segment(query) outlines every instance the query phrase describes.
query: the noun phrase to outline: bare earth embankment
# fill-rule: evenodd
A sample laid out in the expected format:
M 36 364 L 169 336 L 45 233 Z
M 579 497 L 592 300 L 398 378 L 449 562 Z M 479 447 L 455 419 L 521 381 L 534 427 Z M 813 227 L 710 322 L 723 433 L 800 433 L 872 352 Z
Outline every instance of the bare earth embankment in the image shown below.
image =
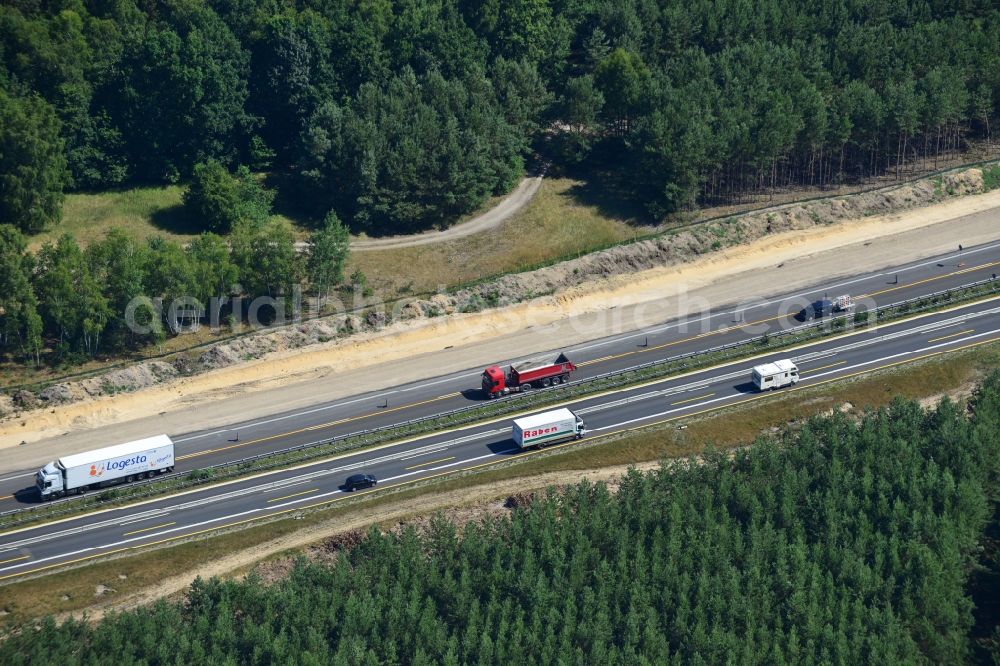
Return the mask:
M 51 452 L 67 453 L 115 440 L 161 432 L 177 433 L 218 426 L 463 369 L 655 324 L 707 308 L 785 292 L 825 279 L 884 267 L 1000 238 L 1000 191 L 970 196 L 983 188 L 978 168 L 945 178 L 943 185 L 925 181 L 892 190 L 833 199 L 709 223 L 690 230 L 600 252 L 529 273 L 508 276 L 459 292 L 411 302 L 392 316 L 373 311 L 366 317 L 334 317 L 247 336 L 173 363 L 150 362 L 78 382 L 68 382 L 0 405 L 8 415 L 0 424 L 0 447 L 9 447 L 0 465 L 4 470 L 28 468 L 51 458 Z M 500 307 L 462 313 L 452 311 L 498 302 Z

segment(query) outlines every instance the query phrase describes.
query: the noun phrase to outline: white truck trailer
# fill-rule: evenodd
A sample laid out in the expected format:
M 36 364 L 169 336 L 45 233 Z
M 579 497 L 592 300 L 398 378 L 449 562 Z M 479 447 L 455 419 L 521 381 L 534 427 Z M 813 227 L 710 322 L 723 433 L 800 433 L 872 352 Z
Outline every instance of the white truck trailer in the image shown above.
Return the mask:
M 36 473 L 36 482 L 41 498 L 45 500 L 121 482 L 131 482 L 139 479 L 150 478 L 160 473 L 172 471 L 175 463 L 174 443 L 167 435 L 160 435 L 91 451 L 67 456 L 49 463 Z
M 770 390 L 786 386 L 793 385 L 799 381 L 799 372 L 797 366 L 789 359 L 781 359 L 774 362 L 755 366 L 752 372 L 752 378 L 754 385 L 758 391 Z
M 566 408 L 558 409 L 513 420 L 512 438 L 519 448 L 525 449 L 533 446 L 539 448 L 551 444 L 580 438 L 586 433 L 583 419 Z

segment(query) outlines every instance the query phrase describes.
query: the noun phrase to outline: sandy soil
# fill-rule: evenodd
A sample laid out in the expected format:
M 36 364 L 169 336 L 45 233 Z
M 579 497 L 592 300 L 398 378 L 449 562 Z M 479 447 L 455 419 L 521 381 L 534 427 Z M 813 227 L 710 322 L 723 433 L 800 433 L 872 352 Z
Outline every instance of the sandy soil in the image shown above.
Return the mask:
M 322 548 L 323 541 L 363 529 L 374 524 L 385 528 L 426 518 L 438 512 L 444 512 L 445 517 L 459 524 L 479 519 L 488 513 L 499 514 L 509 512 L 503 506 L 505 498 L 510 497 L 510 483 L 505 481 L 464 488 L 444 493 L 427 493 L 416 498 L 381 506 L 366 508 L 363 502 L 349 518 L 341 516 L 216 560 L 209 565 L 175 575 L 156 585 L 126 596 L 107 598 L 82 611 L 64 614 L 56 618 L 60 622 L 71 617 L 81 617 L 85 611 L 89 620 L 97 622 L 108 612 L 121 612 L 185 591 L 197 575 L 203 578 L 220 577 L 243 570 L 273 555 L 316 545 Z M 591 471 L 572 471 L 554 472 L 518 479 L 519 496 L 551 487 L 571 486 L 585 479 L 606 482 L 613 491 L 616 487 L 615 481 L 631 467 L 643 471 L 658 467 L 660 462 L 648 462 L 629 466 L 614 466 Z M 287 563 L 281 562 L 275 566 L 281 568 Z
M 0 472 L 35 467 L 52 458 L 54 452 L 69 453 L 154 432 L 182 432 L 215 427 L 343 397 L 550 349 L 558 343 L 568 345 L 623 331 L 635 330 L 714 306 L 783 293 L 823 279 L 872 270 L 956 249 L 958 243 L 971 246 L 1000 238 L 995 208 L 1000 207 L 1000 190 L 896 213 L 769 235 L 757 241 L 706 255 L 687 263 L 609 278 L 595 286 L 585 285 L 501 309 L 397 323 L 381 331 L 296 350 L 272 353 L 261 359 L 173 381 L 134 393 L 97 398 L 31 413 L 0 424 L 0 447 L 8 447 L 0 461 Z

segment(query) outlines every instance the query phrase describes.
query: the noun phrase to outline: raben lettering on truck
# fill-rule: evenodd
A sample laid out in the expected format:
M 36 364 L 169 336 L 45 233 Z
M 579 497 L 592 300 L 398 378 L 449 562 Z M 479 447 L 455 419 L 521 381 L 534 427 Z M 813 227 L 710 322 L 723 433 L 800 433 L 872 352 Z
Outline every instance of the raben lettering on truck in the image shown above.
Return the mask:
M 547 434 L 558 432 L 559 428 L 556 426 L 546 428 L 529 430 L 524 433 L 524 438 L 527 439 Z

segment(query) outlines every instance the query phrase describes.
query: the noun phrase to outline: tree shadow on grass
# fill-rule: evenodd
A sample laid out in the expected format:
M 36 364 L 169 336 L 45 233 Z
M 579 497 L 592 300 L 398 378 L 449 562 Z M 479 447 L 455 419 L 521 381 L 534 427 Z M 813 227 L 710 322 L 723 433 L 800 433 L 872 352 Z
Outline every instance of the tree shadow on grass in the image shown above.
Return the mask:
M 198 235 L 207 229 L 189 214 L 181 203 L 160 209 L 153 212 L 150 219 L 153 226 L 164 232 L 177 235 Z
M 272 208 L 272 213 L 283 216 L 293 221 L 298 226 L 311 231 L 321 228 L 325 213 L 315 203 L 315 197 L 304 191 L 300 184 L 289 173 L 279 172 L 273 172 L 266 175 L 265 186 L 276 193 Z
M 630 199 L 628 194 L 614 184 L 599 177 L 582 181 L 568 189 L 566 194 L 572 197 L 576 202 L 596 209 L 602 217 L 619 220 L 637 228 L 654 227 L 656 222 L 641 205 Z
M 580 204 L 595 208 L 604 217 L 622 221 L 636 228 L 653 227 L 658 223 L 635 198 L 634 190 L 624 182 L 615 167 L 615 159 L 606 157 L 601 160 L 596 160 L 567 168 L 560 174 L 578 181 L 578 184 L 571 187 L 566 194 Z

